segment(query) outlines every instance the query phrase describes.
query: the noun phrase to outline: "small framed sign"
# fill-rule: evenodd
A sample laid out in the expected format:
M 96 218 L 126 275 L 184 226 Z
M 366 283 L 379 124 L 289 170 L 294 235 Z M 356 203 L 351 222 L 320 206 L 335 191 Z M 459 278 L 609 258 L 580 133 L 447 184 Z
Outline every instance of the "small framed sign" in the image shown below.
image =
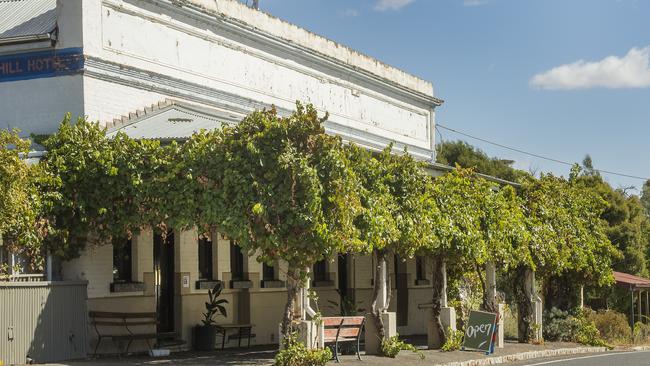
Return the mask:
M 182 276 L 182 287 L 185 288 L 189 288 L 190 286 L 190 277 L 189 275 L 186 275 Z
M 470 350 L 481 351 L 489 354 L 493 352 L 494 335 L 496 331 L 496 326 L 498 314 L 479 311 L 471 311 L 469 317 L 466 327 L 463 345 L 463 350 Z

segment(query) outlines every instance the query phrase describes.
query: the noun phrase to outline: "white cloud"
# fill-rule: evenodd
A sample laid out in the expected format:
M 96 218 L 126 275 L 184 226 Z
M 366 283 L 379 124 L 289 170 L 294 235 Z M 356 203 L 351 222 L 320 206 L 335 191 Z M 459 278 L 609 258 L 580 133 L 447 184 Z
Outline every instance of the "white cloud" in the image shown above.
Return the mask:
M 397 10 L 402 8 L 414 2 L 416 0 L 380 0 L 375 4 L 374 8 L 375 10 L 380 11 Z
M 341 12 L 340 11 L 340 16 L 343 17 L 355 17 L 359 15 L 359 12 L 355 9 L 346 9 Z
M 485 5 L 488 3 L 488 0 L 463 0 L 463 6 L 466 7 L 471 7 Z
M 554 90 L 559 89 L 563 90 L 582 89 L 601 87 L 606 88 L 641 88 L 650 87 L 650 46 L 643 48 L 633 48 L 623 57 L 609 56 L 599 61 L 589 62 L 582 60 L 556 67 L 542 73 L 533 76 L 530 80 L 530 86 L 537 88 Z

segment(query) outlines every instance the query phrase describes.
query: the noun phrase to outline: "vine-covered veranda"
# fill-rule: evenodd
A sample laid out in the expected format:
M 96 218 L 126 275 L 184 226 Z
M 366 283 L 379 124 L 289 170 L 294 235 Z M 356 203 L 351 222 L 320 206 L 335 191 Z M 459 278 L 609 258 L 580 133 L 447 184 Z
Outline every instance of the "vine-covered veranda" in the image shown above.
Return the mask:
M 287 301 L 282 328 L 285 336 L 291 332 L 296 294 L 304 287 L 310 266 L 337 253 L 373 255 L 377 260 L 371 313 L 381 334 L 383 327 L 380 314 L 387 310 L 391 297 L 386 268 L 387 258 L 425 256 L 433 262 L 432 307 L 443 341 L 447 334 L 439 319 L 447 284 L 451 298 L 456 296 L 455 286 L 462 277 L 471 276 L 482 286 L 481 308 L 495 312 L 496 301 L 486 287 L 485 268 L 492 265 L 519 312 L 520 341 L 529 341 L 534 332 L 530 295 L 524 287 L 526 275 L 562 288 L 559 293 L 577 293 L 582 285 L 597 287 L 612 283 L 611 262 L 620 255 L 608 239 L 601 215 L 606 206 L 602 198 L 579 182 L 579 167 L 567 178 L 544 174 L 539 177 L 526 176 L 516 185 L 499 185 L 461 167 L 436 179 L 429 174 L 427 164 L 389 146 L 382 152 L 372 152 L 325 133 L 323 125 L 327 116 L 320 117 L 312 106 L 299 105 L 292 115 L 282 118 L 273 110 L 254 112 L 235 126 L 195 134 L 187 141 L 164 144 L 153 140 L 135 140 L 121 134 L 109 139 L 104 128 L 85 120 L 66 117 L 56 133 L 40 141 L 48 152 L 37 164 L 26 163 L 30 141 L 19 138 L 17 132 L 0 132 L 0 228 L 6 245 L 14 252 L 28 255 L 34 268 L 42 266 L 45 254 L 67 259 L 77 257 L 85 247 L 109 242 L 115 237 L 131 237 L 145 228 L 196 228 L 207 233 L 215 229 L 235 240 L 245 251 L 264 262 L 285 261 L 288 265 Z

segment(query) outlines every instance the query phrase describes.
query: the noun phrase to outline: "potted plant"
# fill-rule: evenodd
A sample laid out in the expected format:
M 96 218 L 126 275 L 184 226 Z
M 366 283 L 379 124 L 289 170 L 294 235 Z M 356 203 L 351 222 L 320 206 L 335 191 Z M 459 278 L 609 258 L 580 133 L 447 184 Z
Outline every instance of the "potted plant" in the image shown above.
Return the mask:
M 226 308 L 223 306 L 229 302 L 224 299 L 218 299 L 223 289 L 223 284 L 220 280 L 214 287 L 214 288 L 208 291 L 209 299 L 205 304 L 206 310 L 203 314 L 204 318 L 201 323 L 194 328 L 194 347 L 198 350 L 213 350 L 215 346 L 218 328 L 214 319 L 215 316 L 221 315 L 225 317 L 227 316 Z

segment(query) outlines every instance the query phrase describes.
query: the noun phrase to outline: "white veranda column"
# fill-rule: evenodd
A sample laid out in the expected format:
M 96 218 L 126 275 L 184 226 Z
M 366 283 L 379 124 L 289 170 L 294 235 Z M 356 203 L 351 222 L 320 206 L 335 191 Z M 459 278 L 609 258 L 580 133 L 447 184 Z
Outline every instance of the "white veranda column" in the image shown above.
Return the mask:
M 490 298 L 497 307 L 497 310 L 499 315 L 499 319 L 497 331 L 496 344 L 498 348 L 504 348 L 504 339 L 505 335 L 504 328 L 504 305 L 497 303 L 497 289 L 496 266 L 494 262 L 488 262 L 485 267 L 486 271 L 486 289 L 488 297 Z

